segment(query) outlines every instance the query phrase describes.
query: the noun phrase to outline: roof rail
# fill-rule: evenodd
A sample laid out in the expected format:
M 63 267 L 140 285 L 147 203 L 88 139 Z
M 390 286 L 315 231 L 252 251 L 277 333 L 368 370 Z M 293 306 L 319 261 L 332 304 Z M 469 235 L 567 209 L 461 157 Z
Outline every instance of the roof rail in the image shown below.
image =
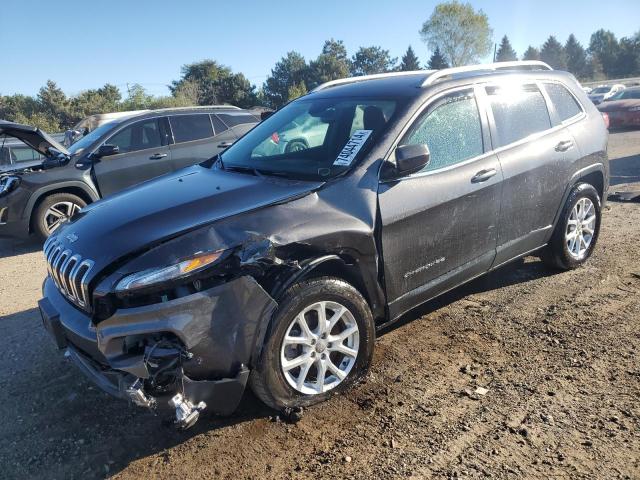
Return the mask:
M 505 70 L 554 70 L 546 63 L 541 61 L 534 60 L 530 61 L 518 61 L 500 62 L 485 64 L 473 65 L 449 68 L 436 71 L 425 79 L 421 86 L 424 87 L 434 84 L 438 80 L 442 78 L 451 76 L 460 73 L 488 71 Z
M 220 109 L 230 110 L 228 109 L 238 110 L 242 110 L 238 107 L 233 105 L 216 105 L 202 106 L 198 105 L 196 106 L 169 107 L 158 108 L 160 109 L 154 109 L 155 112 L 160 111 L 166 111 L 189 110 L 198 110 L 202 109 L 203 110 L 211 109 L 215 110 Z
M 415 71 L 409 71 L 393 72 L 360 76 L 344 78 L 330 81 L 322 84 L 313 89 L 310 93 L 315 92 L 339 85 L 353 83 L 375 79 L 387 78 L 392 77 L 412 75 L 420 75 L 427 76 L 435 72 L 435 70 L 419 70 Z

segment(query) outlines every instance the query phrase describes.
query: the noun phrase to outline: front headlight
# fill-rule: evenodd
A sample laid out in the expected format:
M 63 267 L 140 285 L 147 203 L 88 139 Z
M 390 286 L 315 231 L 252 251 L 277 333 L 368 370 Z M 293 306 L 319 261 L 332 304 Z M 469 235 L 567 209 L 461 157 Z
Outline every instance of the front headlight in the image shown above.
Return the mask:
M 176 264 L 144 270 L 129 275 L 120 280 L 116 286 L 116 292 L 121 293 L 134 291 L 169 281 L 174 281 L 198 272 L 217 261 L 223 254 L 225 250 L 220 250 L 212 253 L 200 253 L 184 260 Z
M 6 176 L 0 178 L 0 197 L 6 196 L 17 188 L 20 184 L 21 178 L 17 176 Z

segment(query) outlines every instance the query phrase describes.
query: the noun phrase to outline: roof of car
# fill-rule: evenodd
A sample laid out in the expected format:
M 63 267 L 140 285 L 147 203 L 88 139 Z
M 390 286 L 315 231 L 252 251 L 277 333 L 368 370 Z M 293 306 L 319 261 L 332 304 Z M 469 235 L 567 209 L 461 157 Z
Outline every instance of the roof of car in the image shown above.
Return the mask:
M 430 70 L 406 72 L 397 72 L 369 76 L 348 78 L 326 83 L 313 90 L 310 94 L 331 97 L 419 97 L 430 87 L 455 84 L 469 83 L 469 79 L 492 79 L 515 75 L 542 78 L 555 78 L 571 76 L 569 72 L 555 71 L 542 62 L 506 62 L 504 63 L 488 64 L 437 70 Z

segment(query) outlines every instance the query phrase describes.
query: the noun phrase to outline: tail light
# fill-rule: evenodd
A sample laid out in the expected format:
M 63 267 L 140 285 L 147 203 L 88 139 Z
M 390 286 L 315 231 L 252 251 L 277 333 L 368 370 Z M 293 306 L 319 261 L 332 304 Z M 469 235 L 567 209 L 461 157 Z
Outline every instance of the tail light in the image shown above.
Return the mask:
M 602 115 L 606 128 L 609 129 L 610 123 L 610 121 L 608 113 L 604 112 L 602 112 Z

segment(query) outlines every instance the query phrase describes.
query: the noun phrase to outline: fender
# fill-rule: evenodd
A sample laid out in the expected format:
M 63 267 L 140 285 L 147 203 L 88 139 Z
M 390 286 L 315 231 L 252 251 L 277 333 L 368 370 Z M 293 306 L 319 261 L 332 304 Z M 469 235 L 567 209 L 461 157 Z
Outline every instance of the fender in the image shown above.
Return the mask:
M 62 190 L 66 188 L 76 188 L 80 189 L 94 202 L 101 198 L 96 190 L 84 182 L 80 181 L 65 181 L 61 182 L 58 182 L 42 187 L 35 191 L 30 197 L 23 211 L 22 218 L 27 220 L 31 218 L 32 213 L 36 203 L 48 193 L 53 191 Z
M 306 275 L 319 265 L 330 260 L 336 260 L 346 264 L 342 258 L 334 254 L 329 254 L 306 261 L 300 269 L 298 270 L 285 281 L 275 287 L 272 293 L 272 297 L 277 301 L 279 301 L 281 297 L 288 288 Z
M 592 173 L 598 172 L 602 174 L 604 179 L 604 195 L 605 197 L 608 184 L 607 174 L 603 163 L 595 163 L 576 171 L 571 177 L 568 182 L 560 204 L 554 217 L 552 230 L 550 229 L 549 237 L 551 236 L 559 220 L 567 199 L 571 191 L 580 178 Z M 600 200 L 603 204 L 605 200 L 604 198 Z

